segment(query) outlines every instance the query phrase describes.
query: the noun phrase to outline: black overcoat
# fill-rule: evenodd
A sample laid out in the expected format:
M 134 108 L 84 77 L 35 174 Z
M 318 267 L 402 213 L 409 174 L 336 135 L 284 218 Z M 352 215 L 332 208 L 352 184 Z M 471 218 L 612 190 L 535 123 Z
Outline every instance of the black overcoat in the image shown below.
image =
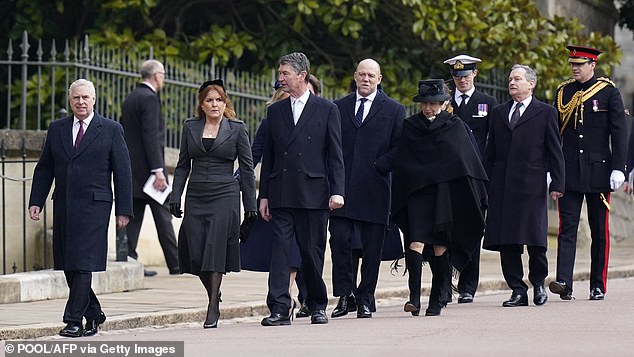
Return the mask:
M 492 112 L 488 143 L 485 152 L 483 163 L 489 177 L 488 190 L 489 206 L 483 248 L 498 251 L 501 245 L 515 244 L 547 247 L 547 192 L 552 191 L 564 192 L 565 177 L 563 156 L 557 122 L 557 113 L 554 107 L 539 101 L 534 97 L 513 129 L 509 125 L 509 112 L 513 104 L 512 100 L 495 107 Z M 546 173 L 551 173 L 552 182 L 547 189 Z
M 55 181 L 53 196 L 53 246 L 54 266 L 55 270 L 64 270 L 101 271 L 105 270 L 108 250 L 108 229 L 113 200 L 112 182 L 114 179 L 114 192 L 115 216 L 132 216 L 132 181 L 129 155 L 124 139 L 122 125 L 95 113 L 78 149 L 73 149 L 73 116 L 53 121 L 48 130 L 44 147 L 34 173 L 29 205 L 43 207 L 53 181 Z
M 405 107 L 381 92 L 377 92 L 368 114 L 360 127 L 354 124 L 356 97 L 356 92 L 334 102 L 339 108 L 341 119 L 341 124 L 343 155 L 345 170 L 345 186 L 346 198 L 344 207 L 333 211 L 330 215 L 379 224 L 387 225 L 390 211 L 392 171 L 403 121 L 406 115 Z
M 328 209 L 330 195 L 344 195 L 345 177 L 341 140 L 341 125 L 338 108 L 333 103 L 323 98 L 311 94 L 297 123 L 295 126 L 289 98 L 274 103 L 267 108 L 268 125 L 266 135 L 260 178 L 260 198 L 267 198 L 270 208 Z
M 165 123 L 162 116 L 160 100 L 158 94 L 145 84 L 139 83 L 123 102 L 121 123 L 125 131 L 125 137 L 132 163 L 133 187 L 133 196 L 137 198 L 149 198 L 143 191 L 143 187 L 151 173 L 152 169 L 164 168 Z

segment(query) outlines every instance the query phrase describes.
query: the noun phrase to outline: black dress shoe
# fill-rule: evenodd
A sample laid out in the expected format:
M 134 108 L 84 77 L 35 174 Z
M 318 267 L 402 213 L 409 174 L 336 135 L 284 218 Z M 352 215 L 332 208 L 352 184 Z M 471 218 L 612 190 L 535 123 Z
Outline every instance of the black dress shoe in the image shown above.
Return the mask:
M 559 294 L 561 299 L 564 300 L 572 300 L 572 288 L 565 283 L 567 282 L 561 281 L 552 281 L 549 285 L 549 289 L 552 293 L 557 294 Z
M 304 302 L 304 305 L 303 303 L 295 316 L 297 318 L 303 318 L 311 316 L 310 311 L 310 310 L 306 304 Z
M 473 294 L 466 292 L 461 292 L 458 298 L 458 302 L 459 304 L 464 303 L 472 303 L 474 298 Z
M 98 331 L 98 327 L 106 321 L 106 316 L 102 311 L 99 316 L 96 319 L 87 321 L 84 332 L 84 336 L 91 336 L 95 335 Z
M 347 311 L 350 312 L 358 311 L 357 310 L 357 305 L 356 298 L 353 294 L 349 294 L 351 295 L 347 296 L 347 303 L 348 307 Z
M 151 277 L 157 275 L 157 272 L 152 270 L 144 270 L 144 277 Z
M 414 316 L 419 316 L 420 312 L 420 305 L 418 306 L 417 307 L 414 303 L 407 301 L 404 306 L 404 310 L 405 312 L 409 312 Z
M 180 269 L 178 268 L 172 268 L 170 269 L 169 270 L 169 274 L 172 275 L 180 275 Z
M 277 313 L 273 313 L 268 317 L 264 318 L 261 322 L 262 327 L 263 326 L 276 326 L 291 325 L 290 316 L 285 316 L 281 314 Z
M 596 287 L 592 289 L 591 289 L 590 293 L 589 300 L 603 300 L 605 296 L 605 295 L 601 288 L 597 287 Z
M 81 323 L 73 322 L 69 322 L 64 328 L 60 330 L 59 334 L 60 336 L 69 337 L 79 337 L 83 336 L 83 327 Z
M 539 285 L 534 287 L 534 296 L 533 301 L 535 305 L 540 306 L 546 303 L 546 302 L 548 298 L 547 294 L 543 285 Z
M 327 315 L 326 317 L 326 312 L 323 310 L 316 310 L 311 313 L 311 324 L 327 324 L 328 322 Z
M 340 297 L 337 305 L 333 311 L 332 310 L 331 317 L 334 318 L 341 317 L 347 315 L 349 311 L 348 308 L 348 296 L 344 296 Z M 356 301 L 355 304 L 356 306 Z
M 370 307 L 367 305 L 362 304 L 358 306 L 357 313 L 357 318 L 371 318 L 372 316 L 372 312 L 370 311 Z
M 506 301 L 503 302 L 503 307 L 513 307 L 528 306 L 528 297 L 526 293 L 522 294 L 517 293 L 513 293 L 510 299 Z

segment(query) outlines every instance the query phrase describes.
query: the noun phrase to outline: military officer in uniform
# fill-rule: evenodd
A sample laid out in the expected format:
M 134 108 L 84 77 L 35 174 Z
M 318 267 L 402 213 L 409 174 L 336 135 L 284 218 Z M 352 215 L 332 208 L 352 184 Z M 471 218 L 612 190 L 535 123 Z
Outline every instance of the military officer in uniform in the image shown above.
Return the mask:
M 475 88 L 474 80 L 478 73 L 476 66 L 482 59 L 466 55 L 459 55 L 443 61 L 450 66 L 450 70 L 455 86 L 451 101 L 455 114 L 459 117 L 470 127 L 475 138 L 480 154 L 484 153 L 489 127 L 489 111 L 498 104 L 496 98 L 483 93 Z M 479 281 L 480 251 L 477 251 L 470 262 L 461 272 L 458 284 L 459 297 L 458 303 L 472 303 Z
M 590 300 L 602 300 L 606 291 L 607 272 L 610 241 L 608 215 L 610 208 L 610 192 L 617 190 L 625 180 L 624 169 L 626 158 L 627 133 L 623 102 L 619 91 L 610 79 L 602 77 L 596 78 L 594 72 L 598 56 L 603 52 L 597 49 L 579 46 L 568 46 L 570 62 L 573 78 L 559 84 L 556 95 L 556 106 L 559 113 L 560 133 L 562 137 L 566 171 L 565 196 L 559 200 L 560 233 L 558 237 L 557 254 L 557 270 L 556 281 L 550 282 L 549 289 L 563 300 L 571 300 L 573 288 L 573 270 L 575 258 L 577 234 L 581 207 L 585 197 L 591 234 Z

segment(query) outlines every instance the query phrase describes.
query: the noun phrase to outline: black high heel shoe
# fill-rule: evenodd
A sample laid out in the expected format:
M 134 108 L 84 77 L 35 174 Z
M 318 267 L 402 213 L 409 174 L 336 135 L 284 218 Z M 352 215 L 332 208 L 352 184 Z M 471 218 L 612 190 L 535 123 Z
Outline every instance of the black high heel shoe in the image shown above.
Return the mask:
M 218 321 L 220 317 L 219 304 L 217 301 L 216 304 L 218 312 L 218 316 L 213 320 L 209 322 L 206 320 L 203 324 L 203 328 L 206 329 L 213 328 L 217 328 L 218 324 Z M 212 306 L 208 305 L 208 310 L 207 317 L 209 314 L 209 310 L 211 307 Z

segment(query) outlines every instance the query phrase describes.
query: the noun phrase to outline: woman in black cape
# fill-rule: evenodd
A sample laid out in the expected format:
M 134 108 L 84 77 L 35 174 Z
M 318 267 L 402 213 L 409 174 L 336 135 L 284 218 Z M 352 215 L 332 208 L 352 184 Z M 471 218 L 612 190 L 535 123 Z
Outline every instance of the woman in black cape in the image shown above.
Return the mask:
M 476 149 L 473 145 L 468 127 L 460 118 L 444 110 L 451 97 L 442 79 L 419 80 L 419 94 L 413 98 L 413 102 L 421 102 L 421 112 L 405 119 L 393 175 L 392 192 L 392 212 L 394 221 L 404 233 L 406 266 L 409 273 L 408 282 L 410 293 L 409 301 L 404 305 L 404 310 L 416 316 L 420 313 L 420 301 L 422 266 L 423 261 L 429 261 L 432 272 L 432 287 L 426 315 L 431 316 L 439 315 L 443 304 L 443 288 L 450 285 L 452 274 L 452 266 L 459 271 L 469 260 L 474 251 L 480 248 L 480 241 L 484 228 L 484 214 L 486 207 L 486 173 L 482 166 Z

